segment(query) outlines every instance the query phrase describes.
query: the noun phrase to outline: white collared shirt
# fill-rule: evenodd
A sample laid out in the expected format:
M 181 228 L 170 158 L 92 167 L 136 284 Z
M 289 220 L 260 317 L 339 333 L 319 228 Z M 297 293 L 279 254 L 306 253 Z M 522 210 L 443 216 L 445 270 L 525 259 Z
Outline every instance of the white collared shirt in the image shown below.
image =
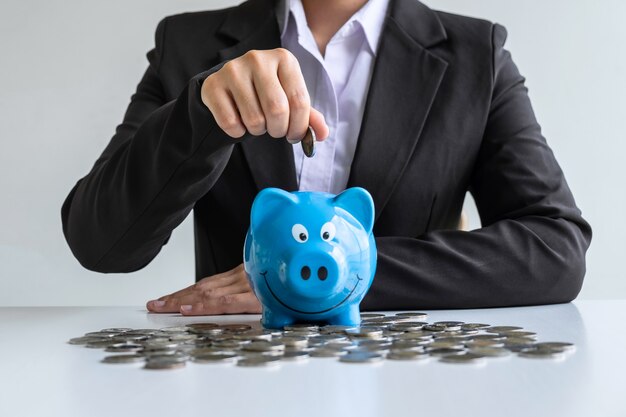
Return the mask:
M 311 100 L 311 105 L 322 113 L 330 129 L 330 135 L 325 141 L 316 143 L 316 155 L 310 159 L 304 156 L 300 143 L 292 145 L 299 191 L 322 191 L 338 194 L 346 188 L 356 147 L 377 48 L 387 7 L 388 0 L 370 0 L 345 23 L 330 40 L 323 57 L 308 26 L 301 0 L 280 0 L 276 6 L 282 47 L 288 50 L 298 59 Z

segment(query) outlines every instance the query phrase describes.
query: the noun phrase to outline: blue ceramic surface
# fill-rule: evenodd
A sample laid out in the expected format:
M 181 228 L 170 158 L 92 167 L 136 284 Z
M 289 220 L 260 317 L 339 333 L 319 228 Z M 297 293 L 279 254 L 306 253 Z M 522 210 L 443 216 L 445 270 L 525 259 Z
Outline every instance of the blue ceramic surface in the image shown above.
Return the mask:
M 244 267 L 251 285 L 263 308 L 262 324 L 268 328 L 280 328 L 296 322 L 315 322 L 352 326 L 360 324 L 359 304 L 369 289 L 375 273 L 377 256 L 375 241 L 372 232 L 374 217 L 374 204 L 370 195 L 364 188 L 354 187 L 346 190 L 338 195 L 320 192 L 289 192 L 276 188 L 264 188 L 255 198 L 251 212 L 251 220 L 244 247 Z

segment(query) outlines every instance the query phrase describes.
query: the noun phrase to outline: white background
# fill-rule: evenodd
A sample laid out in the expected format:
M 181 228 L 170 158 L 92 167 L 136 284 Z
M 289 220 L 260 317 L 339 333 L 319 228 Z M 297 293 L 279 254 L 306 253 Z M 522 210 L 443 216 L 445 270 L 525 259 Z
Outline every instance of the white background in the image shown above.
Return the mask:
M 172 239 L 156 259 L 142 271 L 126 275 L 104 275 L 85 271 L 73 258 L 61 233 L 60 206 L 71 188 L 88 170 L 110 139 L 145 68 L 145 54 L 152 46 L 155 26 L 163 16 L 184 11 L 220 8 L 237 3 L 232 1 L 165 0 L 101 1 L 55 0 L 2 0 L 0 7 L 0 251 L 0 305 L 135 305 L 193 283 L 194 275 L 192 225 L 189 218 L 174 233 Z M 514 1 L 492 0 L 427 0 L 430 7 L 496 21 L 508 27 L 509 35 L 507 46 L 527 80 L 536 113 L 547 138 L 557 156 L 584 216 L 594 227 L 594 239 L 588 255 L 588 273 L 580 298 L 626 298 L 626 280 L 621 267 L 626 252 L 625 180 L 626 170 L 622 162 L 626 147 L 624 132 L 626 81 L 626 28 L 622 21 L 626 13 L 626 3 L 619 0 L 536 0 Z M 475 211 L 468 207 L 473 227 L 479 226 Z

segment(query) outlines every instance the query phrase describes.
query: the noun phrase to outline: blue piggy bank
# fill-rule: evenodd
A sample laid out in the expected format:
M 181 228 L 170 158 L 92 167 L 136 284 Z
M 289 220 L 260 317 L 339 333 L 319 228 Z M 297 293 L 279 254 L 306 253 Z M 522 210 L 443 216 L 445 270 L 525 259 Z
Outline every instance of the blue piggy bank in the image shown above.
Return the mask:
M 250 226 L 244 243 L 244 267 L 252 288 L 262 305 L 262 325 L 268 328 L 280 328 L 296 322 L 321 322 L 336 325 L 356 326 L 360 324 L 359 305 L 371 285 L 376 268 L 377 252 L 373 234 L 374 204 L 371 195 L 363 188 L 356 187 L 348 189 L 336 196 L 330 193 L 301 191 L 291 193 L 277 188 L 266 188 L 259 192 L 252 205 Z

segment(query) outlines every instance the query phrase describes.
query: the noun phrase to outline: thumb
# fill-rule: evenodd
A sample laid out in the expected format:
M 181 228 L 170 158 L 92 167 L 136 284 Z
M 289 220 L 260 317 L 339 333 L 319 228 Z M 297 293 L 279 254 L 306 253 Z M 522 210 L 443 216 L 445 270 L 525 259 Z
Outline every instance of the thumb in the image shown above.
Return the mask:
M 325 121 L 324 116 L 317 110 L 312 107 L 310 109 L 310 115 L 309 124 L 315 132 L 316 138 L 319 142 L 327 138 L 329 134 L 329 128 Z

